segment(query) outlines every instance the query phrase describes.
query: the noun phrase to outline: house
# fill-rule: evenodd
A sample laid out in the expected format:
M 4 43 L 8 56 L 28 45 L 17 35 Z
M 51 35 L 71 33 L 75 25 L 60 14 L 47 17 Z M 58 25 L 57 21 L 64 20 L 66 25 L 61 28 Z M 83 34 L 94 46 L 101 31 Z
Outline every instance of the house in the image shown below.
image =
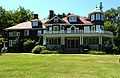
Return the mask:
M 104 49 L 105 45 L 105 42 L 108 41 L 110 46 L 113 45 L 113 38 L 114 36 L 112 32 L 110 31 L 105 31 L 104 28 L 104 14 L 101 9 L 97 8 L 95 8 L 90 14 L 89 12 L 88 18 L 83 17 L 78 15 L 72 14 L 67 16 L 63 18 L 58 18 L 60 17 L 56 16 L 53 10 L 50 10 L 50 19 L 44 20 L 42 20 L 38 19 L 38 15 L 36 14 L 34 14 L 34 20 L 29 21 L 18 24 L 15 26 L 10 27 L 5 29 L 8 33 L 8 50 L 10 51 L 15 50 L 18 46 L 15 45 L 19 43 L 19 40 L 24 39 L 30 39 L 34 40 L 39 41 L 39 39 L 41 39 L 40 43 L 42 44 L 40 45 L 44 45 L 49 48 L 59 47 L 59 48 L 63 49 L 64 53 L 78 53 L 86 48 L 87 49 L 95 49 L 100 50 Z

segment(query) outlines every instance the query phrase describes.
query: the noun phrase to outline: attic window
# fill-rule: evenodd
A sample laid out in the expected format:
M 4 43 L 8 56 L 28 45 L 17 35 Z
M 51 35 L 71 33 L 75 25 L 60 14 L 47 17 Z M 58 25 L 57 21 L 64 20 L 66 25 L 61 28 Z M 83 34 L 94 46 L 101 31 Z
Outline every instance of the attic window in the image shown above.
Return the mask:
M 54 22 L 58 22 L 58 18 L 56 18 L 55 17 Z
M 69 17 L 69 22 L 77 22 L 77 18 L 75 17 Z
M 32 26 L 38 26 L 38 22 L 32 22 Z

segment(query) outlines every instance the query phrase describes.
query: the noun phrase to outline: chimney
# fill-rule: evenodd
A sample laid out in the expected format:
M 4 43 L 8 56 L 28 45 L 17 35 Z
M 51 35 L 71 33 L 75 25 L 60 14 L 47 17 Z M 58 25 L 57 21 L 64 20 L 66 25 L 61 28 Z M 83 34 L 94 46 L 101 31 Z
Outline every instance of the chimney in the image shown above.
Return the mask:
M 38 19 L 38 14 L 33 14 L 33 18 L 36 19 Z
M 49 18 L 50 20 L 53 16 L 54 17 L 55 14 L 53 10 L 50 10 L 49 13 Z

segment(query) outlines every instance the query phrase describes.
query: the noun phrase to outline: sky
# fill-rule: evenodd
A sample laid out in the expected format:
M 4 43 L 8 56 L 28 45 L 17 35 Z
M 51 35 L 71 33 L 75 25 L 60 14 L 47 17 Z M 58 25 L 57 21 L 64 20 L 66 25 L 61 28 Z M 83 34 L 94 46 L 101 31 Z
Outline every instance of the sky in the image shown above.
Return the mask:
M 118 8 L 116 7 L 120 6 L 120 0 L 1 0 L 0 2 L 0 6 L 1 6 L 7 10 L 14 10 L 18 8 L 20 6 L 25 7 L 23 8 L 28 9 L 32 11 L 36 14 L 39 14 L 39 19 L 47 18 L 48 14 L 49 14 L 49 10 L 54 10 L 54 11 L 57 15 L 58 13 L 60 14 L 64 13 L 63 12 L 67 14 L 67 13 L 71 13 L 82 16 L 86 16 L 87 17 L 90 12 L 94 9 L 95 9 L 96 5 L 99 7 L 100 2 L 103 2 L 103 11 L 105 11 L 111 8 Z

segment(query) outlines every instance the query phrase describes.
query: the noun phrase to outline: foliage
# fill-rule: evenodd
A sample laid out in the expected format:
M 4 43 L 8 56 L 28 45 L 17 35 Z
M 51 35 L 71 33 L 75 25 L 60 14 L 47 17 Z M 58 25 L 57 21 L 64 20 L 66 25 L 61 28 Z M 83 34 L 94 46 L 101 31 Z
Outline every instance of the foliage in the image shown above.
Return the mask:
M 41 54 L 58 54 L 58 51 L 48 50 L 43 50 L 43 51 L 39 53 Z
M 40 54 L 43 50 L 46 50 L 46 47 L 44 46 L 38 45 L 34 47 L 32 51 L 32 53 L 36 54 Z
M 87 54 L 91 54 L 100 55 L 105 55 L 106 53 L 107 52 L 99 51 L 91 50 L 87 52 L 89 53 Z
M 120 44 L 120 6 L 116 9 L 112 8 L 108 10 L 104 13 L 105 15 L 105 24 L 104 22 L 105 30 L 107 30 L 112 31 L 115 37 L 114 36 L 114 40 L 115 46 L 113 48 L 113 53 L 114 51 L 120 51 L 120 46 L 119 48 Z M 117 46 L 117 49 L 116 48 Z M 111 51 L 110 50 L 110 52 L 111 52 Z M 117 52 L 117 53 L 118 53 L 119 52 Z M 115 50 L 115 49 L 116 49 L 116 50 Z
M 31 52 L 35 45 L 35 41 L 33 40 L 27 40 L 23 43 L 24 49 L 24 51 L 27 52 Z
M 6 37 L 7 33 L 5 32 L 4 31 L 5 28 L 10 27 L 22 22 L 26 22 L 25 21 L 33 19 L 33 15 L 32 17 L 33 13 L 33 12 L 29 10 L 24 8 L 25 7 L 18 6 L 20 7 L 16 10 L 10 11 L 5 10 L 3 7 L 0 7 L 0 35 L 3 35 L 1 36 Z

